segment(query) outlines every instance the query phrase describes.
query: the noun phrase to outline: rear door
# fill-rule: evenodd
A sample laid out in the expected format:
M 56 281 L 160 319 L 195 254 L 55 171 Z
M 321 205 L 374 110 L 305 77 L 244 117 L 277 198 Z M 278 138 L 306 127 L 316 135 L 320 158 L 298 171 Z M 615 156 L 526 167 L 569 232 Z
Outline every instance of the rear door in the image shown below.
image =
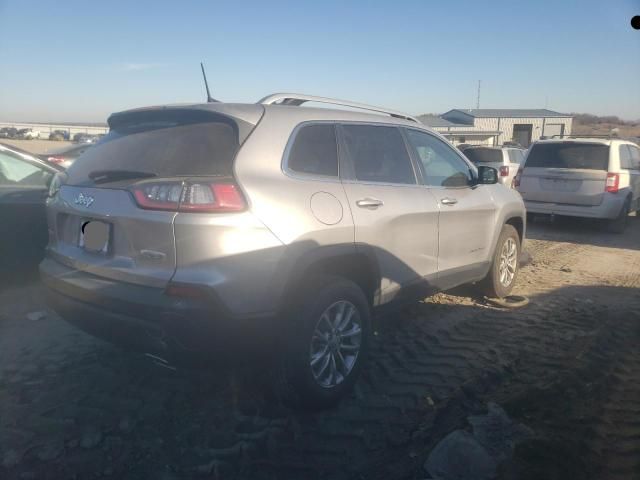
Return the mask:
M 534 144 L 528 154 L 521 178 L 519 190 L 524 200 L 529 201 L 586 206 L 595 206 L 601 204 L 604 196 L 606 180 L 609 162 L 609 145 L 591 142 L 572 142 L 543 142 Z
M 183 181 L 190 177 L 218 177 L 231 175 L 233 159 L 240 143 L 238 125 L 229 117 L 211 112 L 180 110 L 138 112 L 121 119 L 101 142 L 86 151 L 67 171 L 67 180 L 48 207 L 48 222 L 55 235 L 49 246 L 52 256 L 62 263 L 107 278 L 151 286 L 164 286 L 174 273 L 176 265 L 176 249 L 173 224 L 178 205 L 187 200 L 181 197 Z
M 461 278 L 468 280 L 467 275 L 486 261 L 490 256 L 497 209 L 488 185 L 471 186 L 473 177 L 472 168 L 448 143 L 429 133 L 420 130 L 406 129 L 407 137 L 419 161 L 426 187 L 425 191 L 428 197 L 435 196 L 440 206 L 438 248 L 438 264 L 439 278 L 450 277 L 457 274 Z
M 438 228 L 438 204 L 433 196 L 425 192 L 422 186 L 418 184 L 416 173 L 400 129 L 394 126 L 387 126 L 364 124 L 342 124 L 339 129 L 341 138 L 341 153 L 345 166 L 341 174 L 355 225 L 355 240 L 357 244 L 367 244 L 373 247 L 378 263 L 382 280 L 381 304 L 394 298 L 400 288 L 425 278 L 435 279 L 437 272 Z

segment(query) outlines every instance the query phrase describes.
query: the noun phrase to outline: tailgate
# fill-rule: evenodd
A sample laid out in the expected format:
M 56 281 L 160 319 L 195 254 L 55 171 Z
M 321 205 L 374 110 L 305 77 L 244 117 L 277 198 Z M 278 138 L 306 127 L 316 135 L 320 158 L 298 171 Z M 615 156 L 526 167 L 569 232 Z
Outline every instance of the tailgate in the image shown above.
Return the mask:
M 54 202 L 50 203 L 48 210 L 48 219 L 50 234 L 49 250 L 57 260 L 73 268 L 115 280 L 144 285 L 162 287 L 168 282 L 176 268 L 173 222 L 176 212 L 142 210 L 137 207 L 129 191 L 120 189 L 95 188 L 71 186 L 63 186 Z M 97 238 L 88 238 L 92 235 Z
M 550 168 L 535 168 L 525 167 L 521 176 L 519 190 L 524 200 L 541 202 L 588 206 L 596 206 L 601 204 L 604 196 L 607 172 L 600 170 L 574 170 Z

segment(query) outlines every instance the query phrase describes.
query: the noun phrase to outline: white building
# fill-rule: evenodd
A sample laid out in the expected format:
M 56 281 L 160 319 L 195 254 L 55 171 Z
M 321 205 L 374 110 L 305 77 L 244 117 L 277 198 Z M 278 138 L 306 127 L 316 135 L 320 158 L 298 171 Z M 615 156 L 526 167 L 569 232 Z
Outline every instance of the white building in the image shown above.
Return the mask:
M 465 143 L 470 144 L 500 145 L 507 141 L 514 141 L 526 148 L 533 142 L 543 137 L 550 137 L 554 135 L 567 135 L 571 134 L 573 118 L 569 115 L 560 113 L 545 109 L 453 109 L 438 117 L 426 115 L 418 118 L 423 122 L 442 134 L 455 144 Z

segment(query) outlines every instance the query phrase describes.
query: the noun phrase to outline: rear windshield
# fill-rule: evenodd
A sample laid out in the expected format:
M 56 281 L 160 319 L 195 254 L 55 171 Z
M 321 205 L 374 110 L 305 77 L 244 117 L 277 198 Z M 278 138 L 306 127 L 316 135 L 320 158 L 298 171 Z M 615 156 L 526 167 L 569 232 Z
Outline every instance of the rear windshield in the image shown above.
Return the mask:
M 68 170 L 68 184 L 83 184 L 92 183 L 88 177 L 91 172 L 106 170 L 125 170 L 151 173 L 159 177 L 188 176 L 232 176 L 233 160 L 239 147 L 238 130 L 232 120 L 219 121 L 201 121 L 194 123 L 181 124 L 169 123 L 128 124 L 112 131 L 93 147 L 86 150 Z
M 503 159 L 503 155 L 501 150 L 484 148 L 468 148 L 463 151 L 463 153 L 473 164 L 480 163 L 502 163 Z
M 532 147 L 526 161 L 526 167 L 600 170 L 608 170 L 609 146 L 600 144 L 590 143 L 583 143 L 585 144 L 570 142 L 572 143 L 561 143 L 537 144 Z

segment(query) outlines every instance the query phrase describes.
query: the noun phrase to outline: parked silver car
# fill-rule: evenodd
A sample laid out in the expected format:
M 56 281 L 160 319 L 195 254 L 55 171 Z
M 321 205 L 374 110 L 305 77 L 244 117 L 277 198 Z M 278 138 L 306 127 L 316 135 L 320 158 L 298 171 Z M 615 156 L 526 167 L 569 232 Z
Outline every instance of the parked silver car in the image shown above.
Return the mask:
M 525 150 L 519 148 L 499 146 L 470 146 L 463 150 L 464 155 L 473 163 L 477 166 L 488 166 L 496 169 L 499 173 L 499 183 L 511 188 L 513 187 L 513 181 L 524 159 L 524 154 Z
M 640 148 L 632 142 L 617 139 L 591 138 L 568 138 L 538 141 L 531 146 L 523 168 L 516 181 L 529 213 L 551 214 L 602 219 L 608 220 L 608 229 L 615 233 L 622 233 L 626 226 L 629 213 L 640 210 Z
M 48 256 L 40 266 L 52 306 L 67 320 L 96 335 L 152 353 L 156 358 L 188 352 L 249 351 L 260 347 L 279 354 L 283 389 L 307 405 L 326 406 L 338 400 L 354 383 L 368 353 L 372 313 L 464 283 L 479 282 L 489 296 L 507 296 L 516 282 L 519 256 L 525 233 L 525 210 L 519 194 L 497 185 L 496 170 L 472 165 L 447 141 L 408 115 L 349 102 L 294 94 L 274 94 L 255 104 L 209 104 L 153 107 L 113 114 L 109 119 L 110 133 L 96 146 L 86 151 L 52 186 L 48 206 L 50 237 Z M 299 106 L 308 100 L 376 111 L 387 115 Z

